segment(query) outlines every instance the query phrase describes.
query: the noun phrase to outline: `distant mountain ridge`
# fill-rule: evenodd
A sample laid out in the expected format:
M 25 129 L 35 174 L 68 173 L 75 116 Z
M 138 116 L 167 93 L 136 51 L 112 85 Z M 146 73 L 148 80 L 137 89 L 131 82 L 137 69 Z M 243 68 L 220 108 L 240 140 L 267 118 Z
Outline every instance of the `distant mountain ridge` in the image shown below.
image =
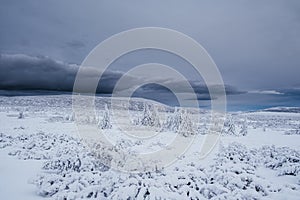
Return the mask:
M 300 107 L 274 107 L 270 108 L 264 109 L 261 111 L 272 112 L 281 112 L 296 113 L 300 113 Z

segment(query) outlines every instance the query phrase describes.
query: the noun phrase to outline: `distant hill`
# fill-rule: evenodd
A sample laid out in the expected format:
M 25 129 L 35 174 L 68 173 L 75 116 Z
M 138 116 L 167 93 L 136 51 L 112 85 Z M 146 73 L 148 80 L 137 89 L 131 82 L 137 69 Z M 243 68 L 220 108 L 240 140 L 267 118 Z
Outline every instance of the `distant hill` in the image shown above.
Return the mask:
M 281 112 L 296 113 L 300 113 L 300 107 L 271 107 L 273 108 L 268 108 L 263 110 L 263 111 L 270 112 Z

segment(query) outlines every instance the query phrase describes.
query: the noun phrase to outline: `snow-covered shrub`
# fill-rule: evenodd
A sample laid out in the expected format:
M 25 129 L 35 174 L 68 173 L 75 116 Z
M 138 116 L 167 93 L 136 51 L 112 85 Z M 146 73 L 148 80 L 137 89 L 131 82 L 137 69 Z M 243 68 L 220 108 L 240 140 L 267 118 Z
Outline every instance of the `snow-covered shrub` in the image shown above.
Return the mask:
M 67 135 L 58 135 L 47 133 L 42 132 L 34 134 L 22 134 L 11 138 L 11 142 L 10 146 L 14 147 L 7 153 L 12 156 L 16 156 L 20 159 L 38 159 L 36 160 L 44 159 L 48 159 L 52 158 L 61 154 L 69 154 L 72 156 L 76 152 L 81 150 L 74 150 L 81 148 L 80 142 L 74 138 Z M 65 148 L 66 144 L 71 146 L 69 148 Z
M 214 163 L 209 171 L 210 183 L 213 184 L 219 184 L 221 189 L 223 187 L 227 189 L 230 192 L 220 195 L 221 199 L 226 197 L 242 199 L 259 199 L 270 194 L 271 193 L 278 192 L 282 189 L 278 186 L 269 181 L 259 176 L 255 175 L 257 167 L 263 165 L 263 158 L 257 149 L 249 149 L 245 146 L 238 143 L 232 143 L 225 147 L 221 146 L 220 150 L 216 158 Z
M 18 117 L 18 119 L 24 119 L 25 117 L 23 111 L 20 111 Z
M 284 133 L 286 135 L 300 135 L 300 127 L 298 128 L 289 130 Z
M 111 192 L 114 186 L 114 181 L 118 181 L 111 178 L 111 181 L 108 181 L 107 177 L 103 177 L 102 173 L 96 172 L 83 172 L 79 173 L 74 171 L 70 171 L 72 172 L 61 174 L 47 174 L 38 176 L 36 179 L 30 182 L 34 184 L 38 187 L 38 195 L 45 197 L 53 197 L 57 199 L 103 199 L 107 197 Z
M 201 123 L 203 124 L 199 124 L 196 130 L 196 132 L 202 135 L 203 135 L 207 134 L 208 128 L 207 124 L 205 123 Z
M 0 133 L 0 149 L 7 147 L 12 145 L 13 141 L 13 137 L 8 135 L 6 135 L 2 133 Z
M 133 152 L 127 151 L 126 148 L 130 147 L 137 144 L 138 143 L 133 143 L 129 140 L 126 140 L 122 139 L 118 141 L 116 141 L 116 144 L 112 146 L 98 141 L 97 143 L 90 144 L 89 147 L 91 152 L 90 155 L 92 156 L 104 165 L 108 167 L 112 166 L 123 167 L 124 167 L 129 158 L 135 157 L 134 156 Z
M 80 158 L 76 158 L 75 160 L 71 158 L 67 158 L 66 160 L 59 159 L 46 162 L 43 166 L 43 169 L 46 170 L 56 170 L 61 172 L 64 171 L 72 170 L 77 171 L 79 172 L 81 167 L 81 162 Z
M 283 165 L 279 168 L 278 173 L 279 176 L 288 175 L 296 176 L 300 174 L 300 163 L 298 162 L 299 163 L 295 163 L 285 162 L 287 163 L 283 163 Z
M 69 121 L 76 121 L 76 123 L 88 125 L 89 124 L 94 125 L 98 126 L 96 125 L 100 122 L 99 121 L 96 115 L 92 113 L 87 112 L 77 113 L 72 112 L 72 114 L 70 115 L 68 115 L 64 118 L 62 119 Z
M 68 115 L 64 118 L 68 121 L 75 121 L 75 113 L 73 112 L 72 111 L 71 115 Z
M 244 145 L 240 144 L 236 142 L 231 143 L 226 147 L 225 148 L 222 144 L 220 147 L 219 153 L 217 154 L 217 158 L 216 162 L 225 162 L 229 160 L 234 163 L 240 163 L 242 162 L 250 165 L 251 166 L 255 167 L 255 150 L 251 150 L 251 151 Z
M 213 184 L 209 184 L 205 185 L 205 186 L 201 188 L 200 192 L 203 196 L 204 197 L 207 199 L 213 199 L 211 198 L 219 196 L 221 195 L 228 192 L 226 191 L 228 190 L 220 189 L 221 188 L 214 184 Z
M 263 146 L 258 150 L 259 154 L 257 156 L 261 161 L 263 165 L 264 165 L 268 168 L 270 168 L 278 171 L 278 175 L 292 175 L 296 176 L 299 175 L 300 169 L 300 152 L 292 149 L 288 147 L 280 147 L 276 148 L 275 146 Z
M 96 157 L 87 149 L 82 148 L 82 149 L 74 150 L 77 152 L 73 154 L 75 155 L 65 154 L 60 154 L 55 158 L 48 160 L 44 163 L 42 168 L 50 172 L 59 173 L 66 173 L 72 171 L 80 172 L 85 171 L 105 171 L 109 170 L 109 167 L 104 164 L 101 160 Z
M 101 129 L 111 129 L 112 127 L 111 121 L 110 114 L 107 104 L 105 104 L 105 108 L 103 116 L 103 118 L 99 121 L 98 126 Z
M 135 174 L 131 174 L 128 176 L 123 176 L 121 179 L 121 183 L 118 188 L 114 191 L 113 192 L 110 197 L 108 198 L 117 200 L 120 199 L 153 199 L 154 197 L 158 199 L 168 199 L 166 198 L 172 199 L 172 197 L 169 192 L 165 189 L 163 184 L 165 177 L 158 175 L 154 173 L 147 172 L 145 173 Z M 177 195 L 177 199 L 181 196 Z

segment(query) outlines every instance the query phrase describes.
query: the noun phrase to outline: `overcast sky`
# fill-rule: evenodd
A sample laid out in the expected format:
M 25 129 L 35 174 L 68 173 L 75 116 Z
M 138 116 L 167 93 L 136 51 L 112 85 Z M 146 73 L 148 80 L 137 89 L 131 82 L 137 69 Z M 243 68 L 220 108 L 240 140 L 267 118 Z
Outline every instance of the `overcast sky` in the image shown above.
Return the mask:
M 159 0 L 147 1 L 133 1 L 67 0 L 63 1 L 47 0 L 42 1 L 36 0 L 0 0 L 0 51 L 1 55 L 0 60 L 0 88 L 4 89 L 15 84 L 15 89 L 23 85 L 20 81 L 16 84 L 8 81 L 10 74 L 15 80 L 19 77 L 18 73 L 24 73 L 24 69 L 18 71 L 23 61 L 29 68 L 31 60 L 42 59 L 39 64 L 47 62 L 49 69 L 54 62 L 54 71 L 58 71 L 55 62 L 61 63 L 60 68 L 69 67 L 69 64 L 80 64 L 90 51 L 103 40 L 114 34 L 133 28 L 151 26 L 170 28 L 184 33 L 190 36 L 200 43 L 208 52 L 216 63 L 223 77 L 225 84 L 239 91 L 246 91 L 252 94 L 257 93 L 274 96 L 281 96 L 289 92 L 294 94 L 289 98 L 299 101 L 300 89 L 300 0 L 261 0 L 235 1 L 231 0 L 223 1 L 201 1 L 197 0 L 189 1 Z M 177 59 L 151 52 L 149 54 L 145 53 L 129 56 L 114 65 L 122 66 L 140 64 L 155 58 L 156 62 L 165 62 L 171 65 L 182 64 Z M 12 67 L 16 69 L 4 76 L 3 73 L 9 72 Z M 66 69 L 62 69 L 69 75 L 73 73 Z M 34 68 L 41 73 L 46 72 L 40 69 Z M 182 66 L 189 68 L 183 62 Z

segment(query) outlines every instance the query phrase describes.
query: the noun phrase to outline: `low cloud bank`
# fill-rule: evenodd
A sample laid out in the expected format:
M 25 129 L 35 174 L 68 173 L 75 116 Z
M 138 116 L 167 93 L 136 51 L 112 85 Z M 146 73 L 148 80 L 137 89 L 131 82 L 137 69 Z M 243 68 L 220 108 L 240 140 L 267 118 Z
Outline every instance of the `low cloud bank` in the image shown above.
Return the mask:
M 19 54 L 10 55 L 6 54 L 0 54 L 0 90 L 17 90 L 21 91 L 28 90 L 44 91 L 42 90 L 55 91 L 60 91 L 73 92 L 73 86 L 79 66 L 74 64 L 69 64 L 54 60 L 47 57 L 36 57 L 27 55 Z M 174 102 L 174 94 L 168 89 L 157 84 L 150 84 L 140 87 L 133 95 L 139 97 L 151 98 L 166 103 L 172 97 Z M 117 81 L 123 76 L 127 76 L 123 72 L 117 71 L 106 71 L 103 75 L 100 81 L 97 89 L 97 93 L 102 94 L 111 94 Z M 189 81 L 194 90 L 198 100 L 211 100 L 207 86 L 197 81 Z M 126 83 L 121 89 L 125 90 L 131 87 L 136 87 L 142 77 L 132 77 L 128 76 Z M 174 80 L 170 82 L 170 80 L 165 80 L 167 84 L 176 84 L 176 91 L 172 91 L 175 93 L 186 93 L 186 87 L 179 81 Z M 246 93 L 238 90 L 234 87 L 226 85 L 225 88 L 227 95 L 236 95 Z M 84 75 L 87 80 L 98 78 L 93 68 L 87 70 Z M 219 86 L 214 86 L 217 91 Z M 155 77 L 152 77 L 152 78 L 155 83 Z M 190 95 L 187 93 L 187 100 Z

